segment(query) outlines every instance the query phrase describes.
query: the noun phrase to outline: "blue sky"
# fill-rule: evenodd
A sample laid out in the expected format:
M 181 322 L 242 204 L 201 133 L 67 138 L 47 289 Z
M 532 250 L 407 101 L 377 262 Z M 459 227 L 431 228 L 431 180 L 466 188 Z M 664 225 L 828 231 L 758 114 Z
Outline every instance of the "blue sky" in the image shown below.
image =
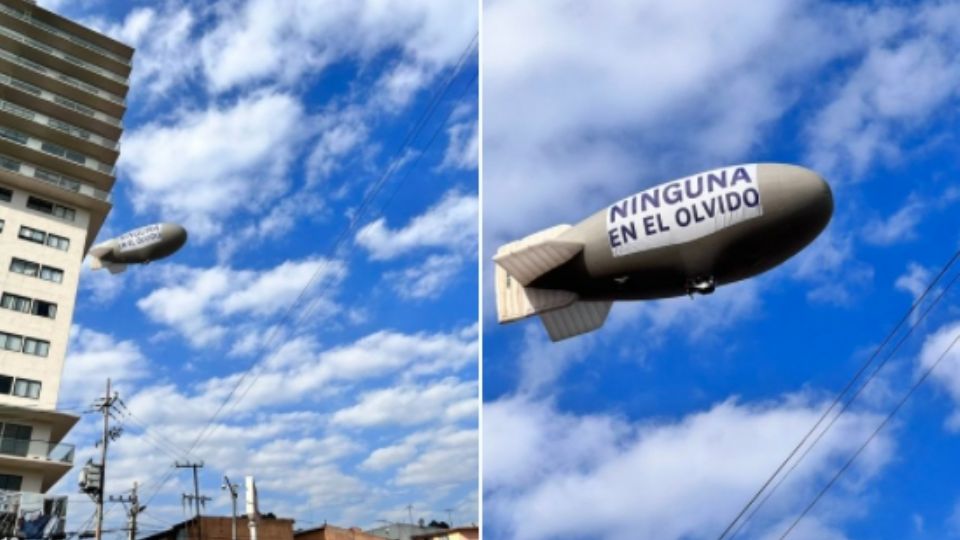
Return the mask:
M 892 327 L 940 266 L 960 247 L 957 139 L 960 73 L 957 2 L 685 1 L 529 2 L 493 0 L 483 4 L 483 209 L 484 327 L 483 504 L 485 538 L 715 539 Z M 755 279 L 721 288 L 711 297 L 615 305 L 607 324 L 597 332 L 553 345 L 536 319 L 498 327 L 493 312 L 491 257 L 497 246 L 558 223 L 575 223 L 615 200 L 669 179 L 728 164 L 765 161 L 797 163 L 819 171 L 831 185 L 837 207 L 831 224 L 816 242 L 786 264 Z M 960 537 L 960 491 L 953 480 L 960 471 L 960 353 L 954 352 L 789 538 L 801 539 L 939 539 Z M 957 292 L 951 290 L 858 400 L 736 538 L 776 538 L 869 434 L 960 327 Z
M 407 520 L 409 504 L 415 518 L 478 521 L 477 339 L 477 50 L 468 50 L 478 28 L 474 2 L 272 2 L 265 0 L 130 2 L 49 0 L 41 4 L 137 47 L 113 210 L 100 236 L 105 239 L 139 225 L 160 221 L 180 222 L 191 232 L 187 246 L 172 258 L 116 276 L 83 270 L 60 408 L 82 412 L 111 376 L 129 410 L 118 413 L 125 431 L 110 449 L 107 494 L 120 494 L 138 480 L 149 505 L 140 527 L 153 530 L 185 518 L 179 494 L 192 491 L 189 472 L 172 470 L 174 460 L 204 461 L 200 491 L 213 498 L 206 512 L 229 516 L 229 498 L 220 488 L 223 473 L 240 483 L 246 474 L 257 478 L 262 511 L 296 519 L 298 528 L 328 522 L 346 526 L 373 526 L 380 520 Z M 78 464 L 96 454 L 97 418 L 87 414 L 67 439 L 78 446 Z M 81 527 L 93 510 L 69 474 L 56 489 L 72 496 L 70 530 Z M 453 80 L 413 142 L 403 149 L 404 139 L 447 80 Z M 185 454 L 236 385 L 240 390 L 192 452 Z M 111 505 L 108 528 L 123 522 L 123 509 Z M 389 169 L 395 171 L 379 193 L 370 190 Z M 334 243 L 356 217 L 356 226 L 338 245 Z

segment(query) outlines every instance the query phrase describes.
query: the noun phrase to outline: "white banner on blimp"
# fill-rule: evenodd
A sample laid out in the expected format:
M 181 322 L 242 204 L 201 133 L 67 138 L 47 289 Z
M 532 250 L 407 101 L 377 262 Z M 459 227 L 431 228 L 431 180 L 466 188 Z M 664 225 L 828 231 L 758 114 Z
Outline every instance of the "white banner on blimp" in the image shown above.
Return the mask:
M 160 230 L 160 224 L 152 224 L 126 233 L 118 237 L 119 249 L 120 252 L 128 251 L 160 242 L 162 238 Z
M 746 220 L 762 216 L 763 212 L 757 176 L 757 164 L 750 164 L 712 170 L 683 179 L 659 185 L 617 202 L 607 209 L 607 226 L 609 243 L 614 256 L 623 256 L 660 247 L 690 242 Z

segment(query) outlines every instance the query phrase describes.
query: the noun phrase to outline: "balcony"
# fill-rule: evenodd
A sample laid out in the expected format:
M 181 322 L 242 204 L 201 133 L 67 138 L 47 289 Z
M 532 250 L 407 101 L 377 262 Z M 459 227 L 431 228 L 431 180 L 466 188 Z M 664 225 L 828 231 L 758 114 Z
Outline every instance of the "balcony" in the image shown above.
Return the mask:
M 83 195 L 106 202 L 111 202 L 111 196 L 109 192 L 94 187 L 87 184 L 55 172 L 44 169 L 36 165 L 0 153 L 0 168 L 17 173 L 22 176 L 37 180 L 57 187 L 64 190 Z
M 0 455 L 13 456 L 29 459 L 42 460 L 69 465 L 73 464 L 75 449 L 73 445 L 64 443 L 52 443 L 48 441 L 19 439 L 6 437 L 0 437 Z
M 39 475 L 41 488 L 40 492 L 46 492 L 71 469 L 74 457 L 74 447 L 68 444 L 37 440 L 27 440 L 8 438 L 0 438 L 0 469 L 28 472 Z
M 63 537 L 68 501 L 67 496 L 51 497 L 45 497 L 39 493 L 35 493 L 5 490 L 0 490 L 0 537 L 7 538 L 52 538 Z

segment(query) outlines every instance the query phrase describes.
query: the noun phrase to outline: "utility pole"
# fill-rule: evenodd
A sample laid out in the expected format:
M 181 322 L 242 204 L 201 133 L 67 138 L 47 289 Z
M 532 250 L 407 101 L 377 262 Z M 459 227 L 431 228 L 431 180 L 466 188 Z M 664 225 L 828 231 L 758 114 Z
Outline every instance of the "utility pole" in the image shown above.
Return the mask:
M 232 506 L 231 540 L 237 540 L 237 505 L 238 493 L 237 491 L 238 485 L 231 483 L 229 478 L 224 474 L 224 484 L 221 488 L 229 490 L 231 498 Z
M 103 427 L 101 444 L 101 456 L 99 469 L 99 487 L 96 491 L 96 511 L 95 540 L 102 540 L 103 510 L 107 453 L 109 441 L 119 436 L 120 432 L 119 428 L 111 430 L 109 426 L 109 420 L 113 406 L 119 399 L 116 393 L 111 394 L 111 381 L 108 377 L 106 384 L 106 392 L 104 398 L 96 400 L 93 406 L 94 410 L 101 412 L 103 419 Z
M 137 516 L 147 508 L 139 504 L 138 491 L 138 484 L 135 482 L 130 496 L 120 496 L 116 497 L 112 496 L 108 497 L 110 501 L 120 502 L 125 504 L 130 503 L 128 511 L 129 525 L 129 540 L 136 540 L 137 530 Z
M 410 504 L 408 504 L 407 507 L 408 511 L 411 528 L 414 524 L 412 510 L 413 506 Z
M 201 504 L 211 499 L 207 497 L 201 497 L 199 493 L 198 474 L 198 469 L 203 468 L 204 462 L 190 462 L 180 463 L 179 461 L 175 463 L 176 468 L 190 468 L 193 470 L 194 496 L 186 495 L 182 496 L 188 500 L 192 499 L 195 505 L 195 515 L 197 520 L 198 534 L 198 540 L 202 540 L 203 536 L 201 514 L 200 510 Z

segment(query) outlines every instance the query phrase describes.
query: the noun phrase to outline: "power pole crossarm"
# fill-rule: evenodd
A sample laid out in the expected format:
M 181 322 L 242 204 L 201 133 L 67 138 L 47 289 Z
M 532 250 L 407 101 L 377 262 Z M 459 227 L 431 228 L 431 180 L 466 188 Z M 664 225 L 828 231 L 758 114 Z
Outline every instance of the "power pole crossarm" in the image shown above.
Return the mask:
M 195 505 L 195 515 L 197 520 L 198 534 L 198 540 L 203 540 L 203 535 L 201 513 L 201 504 L 212 499 L 201 497 L 199 492 L 198 473 L 198 469 L 203 468 L 205 463 L 201 462 L 188 462 L 182 463 L 178 461 L 175 464 L 176 468 L 189 468 L 193 470 L 194 496 L 184 495 L 185 499 L 192 499 Z

